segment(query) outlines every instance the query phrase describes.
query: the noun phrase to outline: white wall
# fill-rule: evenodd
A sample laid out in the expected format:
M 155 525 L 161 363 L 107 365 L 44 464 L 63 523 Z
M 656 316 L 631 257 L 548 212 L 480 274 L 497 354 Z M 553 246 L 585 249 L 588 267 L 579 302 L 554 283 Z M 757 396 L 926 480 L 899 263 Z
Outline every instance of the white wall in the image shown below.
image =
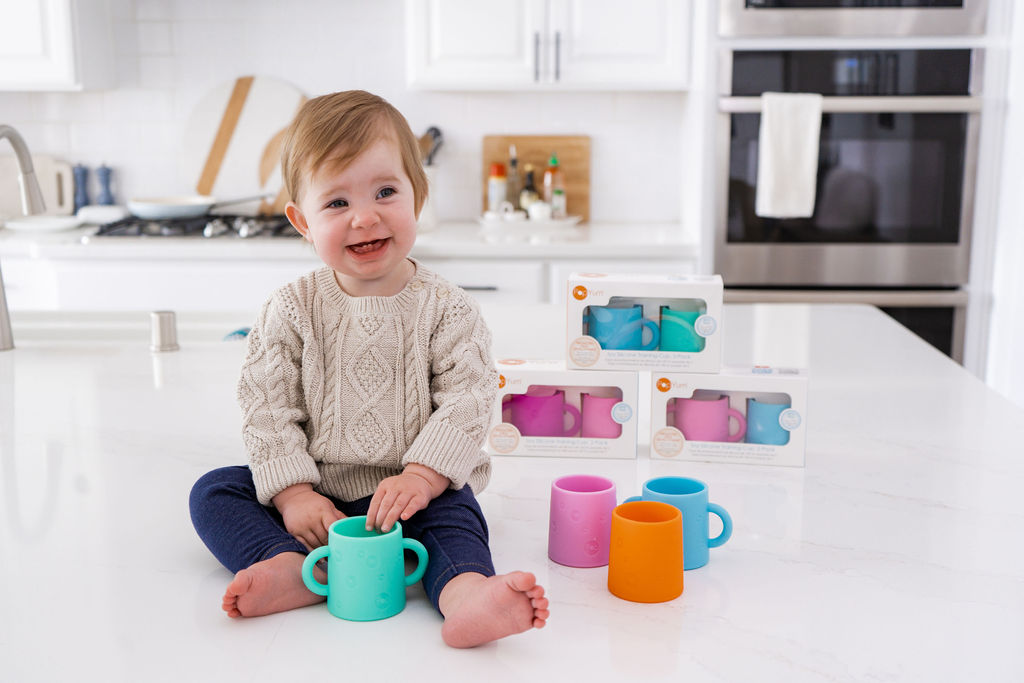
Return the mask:
M 435 124 L 442 129 L 446 140 L 437 158 L 436 208 L 441 220 L 470 219 L 479 214 L 481 137 L 493 133 L 589 134 L 592 138 L 591 218 L 595 221 L 678 222 L 682 204 L 678 193 L 683 169 L 679 154 L 686 110 L 684 93 L 417 93 L 406 89 L 404 69 L 404 8 L 399 0 L 110 0 L 117 66 L 116 86 L 110 90 L 81 93 L 0 93 L 0 120 L 20 129 L 33 152 L 91 166 L 104 162 L 113 167 L 120 184 L 115 190 L 119 202 L 131 196 L 160 195 L 191 191 L 198 179 L 184 177 L 177 154 L 187 117 L 206 91 L 219 84 L 252 73 L 289 81 L 310 96 L 351 88 L 367 89 L 387 98 L 405 114 L 416 134 Z
M 986 382 L 1024 408 L 1024 209 L 1020 203 L 1024 193 L 1024 49 L 1020 49 L 1024 44 L 1024 8 L 1017 7 L 1013 18 L 1009 44 L 1017 48 L 1010 53 L 1001 175 L 998 211 L 994 242 L 994 261 L 991 291 L 991 307 Z

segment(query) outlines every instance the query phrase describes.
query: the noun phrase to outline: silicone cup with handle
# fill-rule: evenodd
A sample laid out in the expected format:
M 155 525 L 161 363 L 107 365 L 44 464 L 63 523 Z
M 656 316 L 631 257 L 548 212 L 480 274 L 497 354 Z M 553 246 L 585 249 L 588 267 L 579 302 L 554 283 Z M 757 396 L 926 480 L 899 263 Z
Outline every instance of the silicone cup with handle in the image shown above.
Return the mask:
M 587 326 L 589 335 L 597 340 L 603 350 L 639 350 L 648 351 L 657 349 L 660 342 L 660 330 L 656 322 L 643 317 L 643 307 L 639 304 L 629 307 L 589 306 L 589 314 L 583 315 L 583 321 Z M 646 345 L 642 343 L 643 327 L 650 330 L 652 337 Z
M 503 420 L 515 425 L 523 436 L 555 436 L 572 437 L 579 431 L 582 421 L 580 411 L 572 405 L 564 402 L 564 392 L 559 390 L 549 395 L 540 395 L 520 394 L 512 395 L 509 401 L 503 408 Z M 564 415 L 567 413 L 572 416 L 572 425 L 564 429 Z
M 381 533 L 365 530 L 365 516 L 343 518 L 331 525 L 328 544 L 315 549 L 304 559 L 301 573 L 304 584 L 313 593 L 327 597 L 329 612 L 341 618 L 357 621 L 366 621 L 387 618 L 401 611 L 405 605 L 404 589 L 422 579 L 427 567 L 428 555 L 425 547 L 416 539 L 401 538 L 401 525 L 398 521 L 389 532 Z M 314 565 L 325 556 L 334 561 L 328 564 L 328 584 L 317 581 L 313 574 Z M 404 573 L 403 550 L 410 550 L 417 555 L 417 567 L 402 579 L 395 573 Z M 390 537 L 381 557 L 371 545 L 364 551 L 361 541 L 373 541 Z M 347 562 L 354 555 L 362 559 L 359 563 Z M 346 527 L 353 536 L 346 536 Z
M 699 480 L 682 477 L 666 476 L 649 480 L 645 483 L 643 496 L 634 496 L 626 499 L 624 503 L 646 500 L 664 502 L 680 509 L 683 519 L 683 529 L 684 565 L 687 570 L 702 567 L 708 562 L 710 548 L 721 546 L 730 539 L 733 529 L 733 523 L 730 514 L 721 506 L 708 500 L 708 490 L 706 485 Z M 713 538 L 708 538 L 708 513 L 713 513 L 721 519 L 722 531 Z

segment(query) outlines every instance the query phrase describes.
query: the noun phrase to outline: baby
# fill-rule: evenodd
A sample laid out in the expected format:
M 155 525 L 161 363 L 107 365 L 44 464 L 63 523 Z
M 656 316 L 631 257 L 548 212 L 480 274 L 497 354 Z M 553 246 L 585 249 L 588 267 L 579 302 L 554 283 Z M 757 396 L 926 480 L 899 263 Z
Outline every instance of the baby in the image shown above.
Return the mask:
M 198 480 L 189 499 L 193 525 L 208 548 L 234 574 L 221 605 L 230 617 L 265 615 L 324 600 L 306 589 L 300 574 L 305 554 L 328 541 L 328 527 L 343 516 L 367 515 L 367 527 L 388 531 L 400 520 L 405 536 L 422 541 L 430 556 L 422 586 L 444 619 L 441 637 L 451 647 L 471 647 L 544 625 L 549 614 L 545 591 L 531 573 L 516 571 L 496 576 L 489 549 L 487 525 L 475 497 L 489 482 L 490 462 L 481 449 L 496 395 L 497 379 L 491 363 L 490 334 L 473 299 L 408 256 L 415 240 L 416 220 L 428 192 L 417 143 L 404 117 L 385 100 L 364 91 L 346 91 L 315 98 L 301 108 L 288 131 L 282 155 L 282 174 L 291 199 L 285 210 L 292 225 L 310 243 L 325 266 L 276 291 L 262 309 L 250 333 L 238 391 L 249 465 L 217 469 Z M 325 572 L 316 568 L 317 579 L 325 582 Z

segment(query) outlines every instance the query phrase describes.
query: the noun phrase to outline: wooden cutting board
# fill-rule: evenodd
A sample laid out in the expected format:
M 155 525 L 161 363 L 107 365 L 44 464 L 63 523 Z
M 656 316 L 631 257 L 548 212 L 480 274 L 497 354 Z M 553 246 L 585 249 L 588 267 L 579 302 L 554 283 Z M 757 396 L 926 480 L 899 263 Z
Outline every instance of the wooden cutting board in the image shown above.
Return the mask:
M 299 89 L 287 82 L 263 76 L 244 76 L 235 80 L 222 83 L 207 92 L 192 112 L 186 124 L 182 153 L 186 176 L 196 181 L 195 189 L 198 194 L 212 195 L 219 200 L 235 199 L 265 193 L 272 197 L 262 202 L 234 206 L 231 211 L 241 213 L 281 214 L 287 201 L 280 172 L 279 156 L 285 131 L 298 109 L 307 99 Z
M 488 135 L 483 137 L 482 154 L 482 183 L 481 214 L 487 205 L 487 183 L 491 164 L 497 162 L 508 168 L 510 144 L 516 144 L 520 184 L 525 182 L 526 165 L 531 164 L 534 169 L 534 179 L 538 192 L 543 193 L 543 176 L 552 152 L 556 154 L 564 174 L 568 216 L 581 216 L 584 223 L 589 221 L 590 201 L 590 137 L 581 135 L 562 136 L 554 135 Z

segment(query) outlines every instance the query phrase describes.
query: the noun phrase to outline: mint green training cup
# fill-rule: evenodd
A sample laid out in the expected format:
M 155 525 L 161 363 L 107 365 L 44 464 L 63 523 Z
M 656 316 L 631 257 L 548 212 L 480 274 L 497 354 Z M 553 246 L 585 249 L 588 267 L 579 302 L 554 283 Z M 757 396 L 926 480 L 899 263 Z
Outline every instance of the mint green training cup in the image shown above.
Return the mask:
M 314 593 L 326 597 L 329 612 L 337 617 L 352 621 L 370 621 L 388 618 L 402 611 L 406 603 L 405 589 L 421 579 L 427 566 L 428 558 L 426 549 L 418 540 L 402 538 L 402 526 L 397 521 L 391 530 L 385 533 L 366 529 L 366 516 L 339 519 L 330 526 L 328 544 L 315 549 L 305 558 L 302 568 L 302 578 L 307 588 Z M 320 583 L 313 576 L 314 564 L 324 557 L 328 557 L 327 584 Z M 417 555 L 417 567 L 407 577 L 404 572 L 404 549 L 409 549 Z

